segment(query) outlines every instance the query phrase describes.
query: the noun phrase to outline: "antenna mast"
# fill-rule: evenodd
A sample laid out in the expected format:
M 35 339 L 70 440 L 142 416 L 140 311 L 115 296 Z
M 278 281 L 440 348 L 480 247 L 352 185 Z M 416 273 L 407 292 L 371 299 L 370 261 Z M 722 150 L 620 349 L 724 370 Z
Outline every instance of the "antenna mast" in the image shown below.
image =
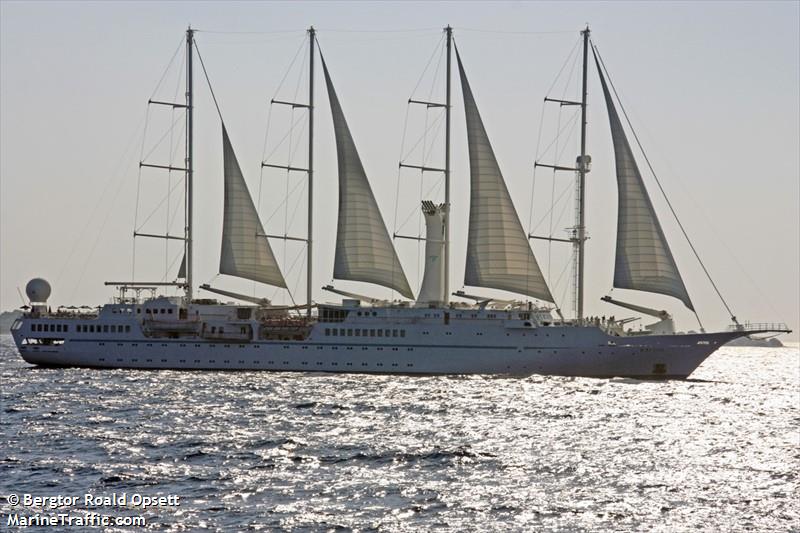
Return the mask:
M 186 182 L 186 208 L 185 247 L 186 267 L 185 290 L 187 307 L 191 302 L 193 294 L 193 243 L 192 232 L 193 210 L 193 71 L 192 67 L 193 51 L 193 30 L 189 27 L 186 33 L 186 52 L 187 56 L 186 87 L 186 158 L 185 162 Z

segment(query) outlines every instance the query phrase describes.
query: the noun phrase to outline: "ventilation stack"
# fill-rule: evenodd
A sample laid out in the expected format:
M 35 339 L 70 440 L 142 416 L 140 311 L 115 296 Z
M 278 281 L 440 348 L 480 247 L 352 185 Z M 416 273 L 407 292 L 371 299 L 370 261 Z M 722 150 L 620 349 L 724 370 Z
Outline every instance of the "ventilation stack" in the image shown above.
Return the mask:
M 425 218 L 426 228 L 425 267 L 421 289 L 417 301 L 417 307 L 441 306 L 446 304 L 445 283 L 445 264 L 444 260 L 445 246 L 444 221 L 446 214 L 445 204 L 436 205 L 431 201 L 422 201 L 422 211 Z

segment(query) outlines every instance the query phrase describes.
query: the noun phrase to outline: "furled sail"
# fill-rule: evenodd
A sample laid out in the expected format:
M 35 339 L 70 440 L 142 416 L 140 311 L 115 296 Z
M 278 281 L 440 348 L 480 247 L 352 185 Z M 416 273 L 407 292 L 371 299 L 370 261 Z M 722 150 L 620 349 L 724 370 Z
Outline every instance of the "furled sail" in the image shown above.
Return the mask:
M 338 223 L 333 278 L 372 283 L 391 288 L 412 300 L 414 296 L 393 245 L 378 207 L 335 91 L 326 64 L 322 61 L 333 120 L 337 148 L 339 183 Z
M 267 239 L 225 128 L 224 123 L 222 127 L 223 139 L 224 173 L 224 211 L 220 269 L 220 273 L 248 279 L 279 287 L 286 288 L 286 284 Z
M 682 301 L 690 310 L 694 310 L 693 306 L 666 239 L 630 147 L 598 61 L 595 57 L 608 112 L 614 149 L 618 187 L 618 217 L 614 287 L 657 293 L 672 296 Z
M 470 163 L 471 192 L 465 281 L 465 285 L 478 286 L 505 290 L 530 296 L 550 302 L 554 301 L 520 222 L 486 132 L 465 73 L 460 56 L 457 54 L 466 117 Z

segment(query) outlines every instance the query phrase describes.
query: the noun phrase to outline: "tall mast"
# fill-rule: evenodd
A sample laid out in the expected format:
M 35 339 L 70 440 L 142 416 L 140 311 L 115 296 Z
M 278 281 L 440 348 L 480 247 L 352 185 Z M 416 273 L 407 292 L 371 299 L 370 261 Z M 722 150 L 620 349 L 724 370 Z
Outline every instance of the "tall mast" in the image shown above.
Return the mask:
M 186 158 L 185 162 L 186 176 L 186 207 L 185 246 L 186 269 L 185 290 L 187 305 L 191 303 L 193 292 L 193 245 L 192 232 L 193 210 L 193 72 L 192 68 L 193 50 L 193 30 L 189 27 L 186 33 L 186 50 L 187 58 L 186 63 L 187 67 L 186 74 Z
M 589 29 L 587 25 L 585 30 L 581 32 L 583 36 L 583 55 L 582 78 L 581 109 L 581 147 L 577 167 L 579 176 L 578 193 L 578 215 L 575 244 L 576 248 L 576 295 L 577 303 L 576 316 L 579 320 L 583 318 L 584 296 L 584 253 L 586 237 L 585 224 L 585 179 L 589 163 L 586 153 L 587 99 L 587 73 Z
M 450 290 L 449 288 L 450 266 L 450 211 L 451 207 L 450 200 L 450 185 L 451 169 L 450 165 L 451 131 L 451 67 L 452 45 L 452 29 L 449 24 L 445 29 L 446 33 L 446 96 L 445 119 L 446 124 L 445 135 L 445 204 L 444 229 L 444 244 L 445 248 L 444 253 L 444 302 L 445 306 L 449 301 Z
M 315 30 L 312 25 L 308 30 L 309 40 L 309 80 L 308 125 L 309 129 L 308 146 L 308 164 L 307 168 L 308 182 L 308 209 L 307 232 L 307 285 L 306 289 L 307 295 L 307 316 L 311 316 L 312 291 L 313 257 L 312 234 L 313 236 L 313 151 L 314 113 L 314 66 L 315 44 Z

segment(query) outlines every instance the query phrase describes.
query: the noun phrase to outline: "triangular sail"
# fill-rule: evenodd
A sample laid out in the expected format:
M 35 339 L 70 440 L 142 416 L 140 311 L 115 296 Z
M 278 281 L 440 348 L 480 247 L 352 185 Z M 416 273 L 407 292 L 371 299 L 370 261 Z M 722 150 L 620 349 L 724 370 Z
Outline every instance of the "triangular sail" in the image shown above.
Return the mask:
M 322 62 L 333 119 L 338 158 L 339 196 L 337 235 L 333 278 L 372 283 L 391 288 L 410 299 L 414 297 L 395 250 L 378 207 L 349 129 L 323 58 Z
M 186 255 L 184 252 L 179 268 L 177 276 L 177 278 L 186 278 Z
M 554 301 L 520 222 L 486 132 L 465 73 L 460 57 L 457 53 L 466 118 L 469 150 L 471 191 L 469 225 L 465 278 L 465 285 L 478 286 L 505 290 L 530 296 L 550 302 Z
M 220 273 L 248 279 L 279 287 L 286 288 L 286 284 L 267 239 L 225 128 L 224 123 L 222 127 L 223 139 L 224 173 L 224 211 L 220 269 Z
M 694 308 L 676 264 L 647 191 L 613 102 L 599 63 L 595 57 L 608 111 L 615 156 L 618 190 L 618 218 L 614 287 L 657 293 L 672 296 L 682 301 L 690 311 Z

